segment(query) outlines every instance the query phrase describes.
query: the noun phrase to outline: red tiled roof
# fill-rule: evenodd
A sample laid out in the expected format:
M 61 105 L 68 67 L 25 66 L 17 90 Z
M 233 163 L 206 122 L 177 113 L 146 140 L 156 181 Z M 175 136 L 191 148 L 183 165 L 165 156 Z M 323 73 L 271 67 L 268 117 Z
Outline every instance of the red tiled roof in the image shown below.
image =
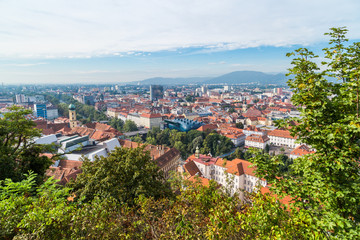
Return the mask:
M 209 179 L 199 176 L 193 175 L 195 176 L 191 176 L 189 179 L 190 181 L 195 183 L 200 182 L 201 184 L 201 185 L 205 186 L 209 186 Z
M 288 130 L 284 130 L 276 129 L 274 130 L 269 132 L 268 135 L 269 136 L 274 136 L 278 137 L 287 138 L 296 139 L 296 137 L 291 136 L 289 131 Z
M 140 117 L 151 118 L 160 118 L 163 116 L 159 113 L 144 113 L 140 115 L 142 116 Z
M 247 137 L 246 136 L 246 141 L 250 141 L 255 142 L 265 143 L 270 140 L 267 136 L 260 135 L 254 134 L 251 135 Z
M 190 161 L 186 163 L 185 163 L 183 167 L 184 167 L 185 171 L 189 173 L 190 175 L 191 176 L 195 176 L 193 175 L 199 174 L 201 177 L 201 173 L 199 169 L 195 163 L 194 161 Z
M 209 131 L 217 129 L 217 126 L 213 124 L 207 124 L 205 125 L 204 125 L 198 128 L 197 130 L 200 131 Z
M 315 151 L 311 151 L 311 149 L 307 146 L 303 144 L 299 146 L 294 149 L 290 154 L 290 155 L 303 156 L 303 155 L 315 153 Z
M 239 159 L 235 159 L 231 161 L 225 161 L 224 159 L 220 158 L 216 161 L 215 165 L 226 168 L 228 173 L 229 173 L 240 176 L 244 174 L 255 176 L 254 170 L 257 168 L 253 167 L 251 168 L 248 166 L 251 166 L 253 164 L 245 160 Z
M 275 194 L 271 192 L 268 186 L 264 187 L 263 186 L 260 190 L 260 191 L 263 195 L 268 194 L 271 196 L 275 197 L 275 199 L 276 199 L 285 205 L 289 205 L 292 201 L 293 203 L 293 198 L 290 196 L 286 196 L 282 198 L 280 198 Z

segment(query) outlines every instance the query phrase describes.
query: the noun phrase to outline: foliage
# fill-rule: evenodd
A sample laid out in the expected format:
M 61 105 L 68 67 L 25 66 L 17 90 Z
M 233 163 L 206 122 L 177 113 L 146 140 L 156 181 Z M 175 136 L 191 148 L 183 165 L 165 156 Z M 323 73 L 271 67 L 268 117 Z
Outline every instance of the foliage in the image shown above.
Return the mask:
M 142 137 L 138 134 L 137 135 L 130 138 L 131 140 L 131 141 L 139 143 L 143 143 L 143 141 Z
M 137 131 L 138 129 L 138 128 L 134 121 L 130 120 L 126 120 L 123 126 L 123 132 L 128 132 Z
M 243 129 L 244 129 L 244 124 L 240 122 L 238 123 L 236 123 L 236 128 Z
M 77 120 L 82 121 L 84 124 L 89 122 L 98 121 L 104 121 L 108 120 L 108 118 L 105 114 L 101 112 L 96 110 L 94 106 L 83 104 L 74 99 L 69 95 L 64 94 L 60 95 L 57 95 L 47 94 L 46 97 L 53 105 L 58 107 L 59 113 L 59 114 L 63 116 L 68 117 L 68 105 L 70 104 L 74 104 L 76 109 L 77 116 Z
M 53 152 L 54 150 L 51 146 L 42 144 L 36 144 L 34 139 L 41 136 L 41 131 L 35 128 L 35 123 L 31 120 L 27 118 L 27 115 L 32 114 L 31 110 L 27 110 L 19 107 L 14 106 L 9 108 L 10 112 L 4 114 L 4 118 L 0 119 L 0 181 L 9 178 L 15 181 L 20 181 L 22 178 L 24 173 L 26 173 L 30 170 L 38 174 L 37 182 L 41 182 L 45 172 L 52 163 L 46 156 L 41 156 L 41 153 L 46 152 Z
M 69 196 L 69 189 L 59 187 L 52 178 L 49 179 L 39 187 L 36 186 L 36 174 L 32 172 L 24 175 L 25 179 L 20 182 L 14 182 L 8 178 L 0 184 L 0 239 L 12 239 L 15 235 L 33 239 L 62 239 L 66 234 L 62 228 L 70 222 L 74 208 L 68 205 L 67 197 Z
M 176 130 L 164 129 L 166 130 L 161 131 L 160 128 L 153 128 L 147 135 L 146 142 L 153 145 L 164 145 L 177 148 L 181 153 L 183 159 L 186 159 L 189 155 L 195 153 L 196 147 L 203 148 L 205 143 L 208 146 L 217 146 L 214 151 L 208 150 L 210 148 L 207 148 L 207 152 L 203 150 L 202 152 L 206 154 L 210 153 L 217 156 L 226 153 L 230 151 L 233 146 L 233 144 L 230 139 L 221 135 L 214 133 L 209 137 L 210 133 L 194 130 L 187 132 L 180 132 Z
M 134 148 L 117 148 L 107 157 L 101 157 L 92 162 L 87 159 L 84 160 L 82 167 L 82 173 L 78 175 L 76 182 L 72 182 L 69 186 L 73 188 L 77 198 L 84 202 L 88 202 L 92 200 L 97 196 L 103 198 L 112 197 L 121 204 L 134 204 L 134 199 L 142 195 L 146 197 L 153 197 L 156 199 L 170 195 L 170 189 L 164 181 L 163 176 L 155 162 L 151 158 L 148 152 L 144 152 L 144 147 Z
M 344 239 L 360 239 L 360 233 L 360 187 L 359 162 L 360 148 L 359 144 L 360 134 L 359 105 L 360 43 L 346 44 L 347 40 L 345 36 L 347 30 L 343 28 L 333 28 L 328 34 L 331 38 L 329 47 L 324 49 L 326 61 L 322 62 L 322 71 L 316 62 L 317 55 L 305 48 L 301 48 L 287 56 L 295 56 L 292 62 L 293 68 L 289 70 L 292 77 L 288 82 L 294 93 L 292 100 L 294 105 L 301 106 L 301 118 L 291 119 L 289 121 L 297 121 L 298 125 L 292 126 L 290 131 L 293 135 L 297 135 L 302 142 L 316 149 L 316 153 L 294 159 L 293 163 L 290 168 L 291 176 L 284 175 L 278 167 L 283 161 L 278 157 L 269 158 L 259 155 L 253 159 L 257 166 L 257 171 L 260 177 L 266 178 L 273 187 L 273 191 L 280 196 L 289 195 L 294 199 L 294 203 L 290 205 L 292 211 L 296 212 L 292 217 L 293 221 L 319 234 L 319 238 Z M 278 124 L 282 127 L 287 127 L 290 123 L 285 120 Z M 328 81 L 329 77 L 338 79 L 337 82 Z
M 203 144 L 203 149 L 202 147 L 200 151 L 204 154 L 211 153 L 213 157 L 214 156 L 217 156 L 230 151 L 234 146 L 234 145 L 230 139 L 226 137 L 216 133 L 211 133 L 205 137 Z
M 195 102 L 196 98 L 195 100 L 195 96 L 191 95 L 187 95 L 185 98 L 185 101 L 188 102 Z
M 122 131 L 124 125 L 124 121 L 118 118 L 111 118 L 108 124 L 113 128 L 119 131 Z

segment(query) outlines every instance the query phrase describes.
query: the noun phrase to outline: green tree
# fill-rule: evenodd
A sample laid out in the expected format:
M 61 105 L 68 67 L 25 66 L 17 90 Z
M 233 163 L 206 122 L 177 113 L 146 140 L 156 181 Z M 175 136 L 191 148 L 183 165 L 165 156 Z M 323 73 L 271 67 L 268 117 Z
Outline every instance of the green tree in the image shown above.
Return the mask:
M 266 144 L 265 149 L 264 148 L 265 153 L 269 153 L 270 151 L 270 145 L 268 144 Z
M 109 125 L 115 129 L 119 130 L 117 131 L 122 131 L 124 125 L 124 121 L 118 118 L 111 118 L 109 122 Z
M 67 198 L 69 195 L 69 188 L 60 188 L 51 177 L 39 187 L 36 183 L 37 175 L 31 171 L 29 174 L 24 174 L 22 182 L 14 182 L 9 179 L 0 182 L 0 239 L 11 239 L 16 236 L 29 239 L 63 239 L 70 235 L 70 228 L 69 223 L 75 210 L 74 206 L 68 204 Z
M 233 153 L 229 156 L 229 160 L 232 160 L 237 158 L 240 159 L 245 159 L 244 152 L 239 148 L 237 148 L 234 153 Z
M 148 152 L 144 152 L 144 147 L 134 148 L 135 149 L 123 148 L 118 148 L 107 157 L 98 158 L 94 161 L 90 162 L 86 158 L 82 166 L 82 173 L 77 177 L 76 182 L 70 183 L 70 187 L 73 187 L 76 195 L 80 200 L 87 202 L 91 201 L 97 196 L 104 198 L 110 196 L 120 203 L 133 205 L 135 199 L 141 195 L 148 197 L 153 197 L 156 199 L 162 197 L 170 196 L 170 188 L 164 181 L 163 175 L 156 164 L 151 158 Z
M 244 129 L 244 127 L 243 123 L 239 122 L 240 123 L 236 123 L 236 128 L 243 129 Z
M 359 164 L 360 148 L 359 144 L 360 136 L 359 102 L 360 46 L 358 42 L 348 44 L 344 34 L 348 31 L 344 28 L 332 28 L 330 33 L 325 34 L 331 36 L 329 47 L 324 49 L 325 57 L 321 69 L 316 62 L 317 55 L 305 48 L 300 48 L 287 56 L 294 56 L 290 73 L 292 77 L 287 83 L 293 91 L 292 104 L 300 106 L 301 118 L 289 119 L 299 123 L 290 129 L 293 136 L 297 135 L 302 142 L 316 149 L 315 153 L 296 158 L 290 167 L 291 176 L 285 175 L 278 169 L 279 164 L 284 164 L 279 156 L 259 155 L 253 159 L 257 166 L 257 171 L 260 177 L 266 178 L 271 185 L 273 190 L 279 197 L 289 195 L 294 199 L 289 208 L 296 214 L 292 214 L 292 220 L 302 226 L 306 226 L 308 231 L 316 232 L 320 238 L 337 239 L 360 239 L 360 185 Z M 283 127 L 289 126 L 290 122 L 285 120 L 278 124 Z M 334 78 L 339 81 L 330 81 L 329 79 Z
M 41 156 L 41 153 L 48 152 L 53 152 L 56 150 L 49 145 L 35 144 L 35 138 L 41 137 L 41 130 L 34 128 L 36 123 L 25 117 L 33 111 L 14 106 L 14 107 L 9 108 L 10 112 L 4 114 L 4 118 L 0 119 L 0 181 L 9 178 L 15 181 L 20 181 L 22 178 L 24 173 L 26 173 L 30 170 L 38 174 L 38 181 L 40 183 L 46 171 L 53 162 L 46 156 Z
M 215 133 L 211 133 L 205 137 L 203 144 L 203 148 L 201 150 L 202 153 L 205 154 L 211 153 L 214 156 L 216 156 L 229 152 L 234 146 L 233 142 L 228 138 L 219 134 Z
M 124 124 L 123 129 L 124 132 L 128 132 L 137 131 L 138 129 L 138 128 L 135 123 L 134 121 L 130 120 L 126 120 Z

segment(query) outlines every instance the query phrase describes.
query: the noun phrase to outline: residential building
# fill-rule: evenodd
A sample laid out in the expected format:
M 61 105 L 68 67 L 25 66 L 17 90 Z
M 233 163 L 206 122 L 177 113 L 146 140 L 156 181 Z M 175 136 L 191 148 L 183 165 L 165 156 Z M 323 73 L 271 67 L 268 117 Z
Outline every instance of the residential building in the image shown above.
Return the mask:
M 164 176 L 166 179 L 170 177 L 172 171 L 176 171 L 180 162 L 182 161 L 180 151 L 175 148 L 171 148 L 160 145 L 156 146 L 152 145 L 147 145 L 144 150 L 149 152 L 152 159 L 156 162 L 160 169 L 164 174 Z M 136 148 L 142 145 L 142 144 L 128 140 L 122 140 L 121 138 L 120 142 L 122 147 L 129 148 Z
M 277 146 L 285 146 L 291 148 L 295 148 L 301 144 L 297 143 L 296 142 L 297 137 L 291 136 L 290 132 L 288 130 L 284 130 L 276 129 L 274 130 L 269 132 L 268 135 L 270 139 L 270 143 Z
M 198 150 L 197 148 L 196 154 L 192 155 L 187 159 L 185 164 L 182 166 L 182 170 L 188 173 L 192 177 L 196 175 L 210 180 L 211 179 L 222 185 L 232 193 L 238 192 L 241 200 L 244 201 L 245 197 L 244 192 L 238 190 L 243 190 L 248 192 L 257 191 L 260 186 L 266 187 L 267 183 L 265 179 L 260 179 L 256 177 L 254 172 L 255 168 L 251 166 L 253 164 L 245 160 L 235 159 L 231 161 L 227 161 L 221 158 L 212 158 L 214 157 L 199 154 Z
M 311 148 L 304 144 L 301 144 L 292 151 L 291 152 L 289 157 L 292 159 L 297 159 L 295 158 L 301 157 L 305 155 L 315 153 L 315 151 L 311 150 Z
M 252 147 L 257 148 L 264 150 L 266 146 L 266 145 L 270 145 L 270 140 L 268 136 L 264 135 L 259 135 L 253 134 L 251 135 L 246 137 L 245 142 L 245 147 L 248 148 Z

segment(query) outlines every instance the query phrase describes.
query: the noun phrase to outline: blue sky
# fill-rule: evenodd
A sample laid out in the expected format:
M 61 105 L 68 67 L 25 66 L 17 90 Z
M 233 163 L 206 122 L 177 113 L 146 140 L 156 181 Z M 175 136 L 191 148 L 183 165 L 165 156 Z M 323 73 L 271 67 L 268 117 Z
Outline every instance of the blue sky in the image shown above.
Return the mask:
M 326 46 L 327 38 L 323 35 L 330 27 L 347 26 L 349 30 L 348 37 L 352 40 L 360 39 L 360 0 L 319 0 L 315 1 L 281 0 L 274 1 L 264 0 L 247 1 L 239 0 L 174 0 L 170 1 L 150 0 L 115 1 L 111 0 L 79 0 L 75 1 L 39 0 L 0 0 L 0 81 L 6 84 L 59 83 L 116 83 L 141 80 L 155 76 L 170 77 L 216 76 L 237 70 L 253 70 L 273 73 L 286 71 L 290 66 L 290 61 L 285 54 L 299 47 L 305 46 L 317 51 Z

